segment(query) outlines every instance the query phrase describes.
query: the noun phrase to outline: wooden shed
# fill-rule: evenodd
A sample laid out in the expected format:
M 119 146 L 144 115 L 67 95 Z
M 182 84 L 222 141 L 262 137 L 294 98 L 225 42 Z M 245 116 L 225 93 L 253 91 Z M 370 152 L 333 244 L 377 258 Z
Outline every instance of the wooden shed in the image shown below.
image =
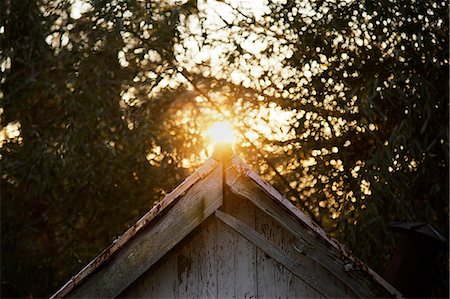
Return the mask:
M 230 154 L 210 157 L 201 167 L 161 201 L 53 295 L 52 298 L 66 297 L 103 298 L 121 297 L 174 298 L 295 298 L 401 297 L 400 293 L 377 274 L 353 256 L 344 246 L 327 236 L 323 230 L 253 171 L 237 156 Z

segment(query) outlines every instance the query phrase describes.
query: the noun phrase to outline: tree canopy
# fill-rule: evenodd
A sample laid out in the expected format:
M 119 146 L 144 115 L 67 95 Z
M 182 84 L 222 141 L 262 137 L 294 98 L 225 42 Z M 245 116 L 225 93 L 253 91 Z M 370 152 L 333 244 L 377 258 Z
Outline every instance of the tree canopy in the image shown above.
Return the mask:
M 239 133 L 234 148 L 235 152 L 326 230 L 377 271 L 383 272 L 396 244 L 396 236 L 388 228 L 389 221 L 417 221 L 431 223 L 448 236 L 448 183 L 449 55 L 448 4 L 444 1 L 314 1 L 294 0 L 266 2 L 226 1 L 40 0 L 36 1 L 15 0 L 2 3 L 0 20 L 1 120 L 1 257 L 2 297 L 47 297 L 204 161 L 212 151 L 212 145 L 205 132 L 214 121 L 229 120 Z M 448 297 L 448 248 L 442 251 L 439 271 L 433 274 L 434 296 Z

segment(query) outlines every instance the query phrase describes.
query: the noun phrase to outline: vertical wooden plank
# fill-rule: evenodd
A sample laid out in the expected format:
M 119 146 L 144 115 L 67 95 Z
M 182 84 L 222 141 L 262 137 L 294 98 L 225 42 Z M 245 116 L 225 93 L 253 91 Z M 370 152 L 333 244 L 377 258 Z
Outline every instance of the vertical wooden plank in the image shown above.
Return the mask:
M 122 298 L 146 298 L 150 297 L 155 298 L 175 298 L 177 293 L 177 283 L 176 279 L 177 275 L 177 259 L 176 252 L 169 252 L 169 253 L 134 282 L 117 297 Z
M 216 219 L 210 216 L 197 230 L 196 236 L 187 244 L 180 251 L 178 255 L 178 298 L 215 298 L 217 289 L 216 240 Z
M 263 252 L 258 250 L 257 255 L 258 291 L 261 298 L 317 298 L 324 297 L 320 293 L 313 289 L 287 269 L 282 266 L 268 256 Z M 256 214 L 256 230 L 274 243 L 287 254 L 292 257 L 296 256 L 297 261 L 303 263 L 308 263 L 308 261 L 302 260 L 293 250 L 295 238 L 282 228 L 280 224 L 261 210 L 257 209 Z M 311 264 L 310 267 L 316 267 Z
M 262 251 L 258 249 L 258 266 L 257 270 L 258 276 L 258 298 L 266 298 L 270 299 L 275 298 L 322 298 L 326 297 L 309 286 L 303 281 L 274 260 L 269 257 Z
M 280 298 L 279 294 L 277 290 L 278 286 L 276 284 L 278 274 L 278 270 L 276 266 L 276 262 L 272 259 L 265 253 L 260 250 L 257 250 L 257 283 L 259 298 Z M 265 219 L 267 216 L 259 210 L 256 213 L 256 225 L 255 229 L 260 233 L 265 236 L 270 240 L 273 240 L 274 236 L 272 235 L 274 231 L 273 229 L 270 229 L 268 221 Z
M 235 294 L 236 298 L 257 298 L 256 269 L 256 247 L 240 235 L 236 234 L 235 239 L 235 265 L 236 269 L 235 282 Z M 248 200 L 240 198 L 229 192 L 225 195 L 230 199 L 232 205 L 230 214 L 234 216 L 247 225 L 253 228 L 255 227 L 255 206 Z
M 234 244 L 235 240 L 234 233 L 231 229 L 221 222 L 217 220 L 217 292 L 217 298 L 233 298 L 235 295 L 234 289 L 235 271 L 235 259 Z M 221 208 L 225 211 L 229 211 L 231 206 L 228 198 L 224 198 Z
M 153 298 L 174 298 L 176 294 L 176 281 L 175 277 L 176 269 L 176 259 L 174 255 L 172 255 L 161 264 L 156 274 L 155 279 L 149 280 L 153 288 Z M 142 294 L 142 296 L 135 296 L 144 298 L 149 296 L 145 294 Z
M 256 283 L 255 246 L 242 237 L 231 229 L 227 229 L 223 223 L 218 222 L 217 226 L 218 230 L 226 231 L 226 234 L 218 235 L 218 243 L 217 278 L 218 281 L 217 298 L 257 298 L 257 294 Z
M 258 298 L 265 298 L 269 299 L 273 298 L 277 298 L 276 288 L 274 284 L 276 274 L 275 273 L 275 261 L 274 261 L 262 251 L 258 249 L 256 255 L 257 253 L 257 271 L 256 269 L 257 277 L 257 282 Z
M 217 278 L 216 255 L 216 224 L 217 220 L 212 215 L 187 236 L 175 247 L 126 289 L 119 297 L 130 298 L 215 298 L 217 288 L 216 284 Z
M 197 286 L 198 266 L 198 262 L 196 259 L 194 249 L 197 238 L 193 238 L 190 242 L 184 245 L 179 251 L 177 257 L 177 287 L 178 291 L 177 298 L 197 298 Z
M 218 298 L 230 297 L 237 298 L 257 298 L 256 273 L 256 249 L 254 245 L 219 221 L 217 225 L 218 261 L 217 265 L 218 269 Z M 230 214 L 238 218 L 243 222 L 251 227 L 255 227 L 255 208 L 253 204 L 247 200 L 238 197 L 226 191 L 224 201 L 221 210 Z
M 216 244 L 217 238 L 217 219 L 211 215 L 202 226 L 200 233 L 199 240 L 196 244 L 197 252 L 195 256 L 199 263 L 198 280 L 198 298 L 216 298 L 217 294 L 217 248 Z
M 177 298 L 215 298 L 217 289 L 216 238 L 216 224 L 217 220 L 211 216 L 206 220 L 197 228 L 195 236 L 179 251 L 177 261 L 178 279 L 177 277 L 178 287 Z

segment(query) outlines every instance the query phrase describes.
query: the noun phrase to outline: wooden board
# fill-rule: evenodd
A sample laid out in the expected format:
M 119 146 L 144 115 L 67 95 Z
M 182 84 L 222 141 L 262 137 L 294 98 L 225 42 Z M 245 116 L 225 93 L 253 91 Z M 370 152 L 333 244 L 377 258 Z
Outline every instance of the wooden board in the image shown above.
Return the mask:
M 220 220 L 244 237 L 258 248 L 266 253 L 280 264 L 298 277 L 304 282 L 316 290 L 320 290 L 326 297 L 331 298 L 337 297 L 342 298 L 346 297 L 342 290 L 334 284 L 332 280 L 307 265 L 302 264 L 291 258 L 275 244 L 236 218 L 219 210 L 214 213 Z
M 148 269 L 209 216 L 222 204 L 222 167 L 218 166 L 202 180 L 193 185 L 184 196 L 162 215 L 161 214 L 153 225 L 132 239 L 118 252 L 116 256 L 96 272 L 91 275 L 90 279 L 73 291 L 69 296 L 78 298 L 87 297 L 107 297 L 111 298 L 116 296 Z
M 254 245 L 221 222 L 217 222 L 218 231 L 217 240 L 219 249 L 218 254 L 218 266 L 219 274 L 218 279 L 219 283 L 218 294 L 218 298 L 232 297 L 235 298 L 257 298 L 256 274 L 255 270 L 256 262 L 256 249 Z M 223 205 L 220 210 L 239 216 L 242 221 L 248 225 L 254 227 L 255 223 L 255 209 L 253 205 L 247 201 L 237 197 L 225 190 L 225 199 Z
M 93 297 L 174 298 L 280 298 L 359 297 L 388 297 L 397 293 L 377 275 L 354 257 L 341 245 L 327 236 L 325 232 L 284 198 L 272 187 L 260 178 L 238 158 L 234 157 L 224 174 L 222 165 L 210 160 L 166 198 L 161 204 L 150 211 L 132 228 L 127 231 L 113 246 L 117 251 L 104 252 L 56 294 L 67 294 L 71 297 Z M 90 279 L 83 280 L 88 274 Z
M 221 231 L 219 227 L 226 228 L 224 224 L 217 221 L 215 217 L 210 217 L 133 283 L 119 296 L 123 298 L 235 298 L 256 298 L 255 264 L 252 259 L 248 259 L 244 251 L 256 253 L 256 248 L 244 238 L 232 230 L 228 230 L 223 234 L 216 233 Z M 246 249 L 241 243 L 247 244 Z M 225 244 L 223 241 L 230 241 Z
M 197 228 L 122 293 L 120 297 L 137 298 L 300 298 L 325 297 L 306 284 L 272 257 L 268 257 L 263 267 L 258 262 L 257 256 L 267 255 L 251 242 L 226 224 L 210 217 Z M 239 222 L 249 227 L 251 233 L 257 233 L 253 230 L 258 221 L 266 223 L 270 226 L 277 224 L 268 222 L 271 218 L 264 215 L 249 201 L 230 194 L 220 209 L 233 213 L 233 217 L 239 217 Z M 281 238 L 285 243 L 289 243 L 278 225 L 278 229 L 266 228 L 273 232 L 272 238 Z M 296 264 L 288 257 L 291 264 Z M 261 284 L 263 278 L 267 279 Z M 270 273 L 275 275 L 266 275 Z
M 352 293 L 359 297 L 394 297 L 395 290 L 390 289 L 391 293 L 366 273 L 368 270 L 366 266 L 354 259 L 349 259 L 335 248 L 332 244 L 326 241 L 327 237 L 323 231 L 315 225 L 308 223 L 312 221 L 303 215 L 304 221 L 301 221 L 293 211 L 296 207 L 289 207 L 289 204 L 282 203 L 280 198 L 286 201 L 278 192 L 260 178 L 255 181 L 255 176 L 252 171 L 244 166 L 238 160 L 236 168 L 228 168 L 226 182 L 231 192 L 249 200 L 265 213 L 275 220 L 296 238 L 296 242 L 302 249 L 304 255 L 316 262 L 344 284 L 350 289 Z M 347 265 L 350 265 L 353 270 L 346 271 Z M 298 214 L 298 210 L 294 211 Z
M 296 298 L 356 297 L 344 292 L 345 286 L 312 260 L 298 253 L 295 248 L 296 238 L 274 219 L 256 206 L 250 201 L 225 190 L 225 198 L 218 214 L 222 213 L 233 218 L 232 222 L 237 222 L 239 227 L 245 226 L 244 233 L 232 225 L 209 218 L 162 259 L 144 275 L 129 287 L 122 297 L 181 298 Z M 160 268 L 160 264 L 168 265 Z M 261 236 L 255 239 L 256 234 Z M 174 268 L 169 271 L 167 267 Z
M 257 256 L 258 290 L 261 298 L 322 298 L 326 296 L 309 286 L 287 269 L 279 264 L 272 258 L 261 250 L 257 250 Z M 272 218 L 258 209 L 256 215 L 256 231 L 278 246 L 283 251 L 290 256 L 295 256 L 298 262 L 304 264 L 305 262 L 303 259 L 292 252 L 292 243 L 294 238 L 290 235 Z M 310 263 L 309 267 L 315 267 Z
M 191 175 L 183 181 L 180 185 L 167 195 L 150 210 L 144 215 L 132 226 L 123 234 L 115 240 L 81 270 L 61 287 L 57 292 L 53 294 L 50 298 L 60 298 L 65 297 L 76 288 L 83 284 L 85 279 L 95 272 L 102 266 L 134 237 L 153 223 L 155 218 L 166 212 L 166 209 L 168 209 L 194 185 L 205 177 L 217 167 L 218 163 L 215 159 L 209 158 L 206 162 Z
M 211 216 L 187 236 L 154 265 L 129 286 L 120 294 L 119 298 L 216 298 L 217 281 L 216 260 L 216 219 Z

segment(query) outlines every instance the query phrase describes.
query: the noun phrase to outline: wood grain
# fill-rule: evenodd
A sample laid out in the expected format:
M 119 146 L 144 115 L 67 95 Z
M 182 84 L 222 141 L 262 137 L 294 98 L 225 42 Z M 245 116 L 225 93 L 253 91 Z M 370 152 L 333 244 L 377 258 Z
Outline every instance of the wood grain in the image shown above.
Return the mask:
M 216 217 L 229 226 L 237 232 L 271 257 L 302 280 L 313 288 L 322 292 L 327 298 L 347 298 L 346 294 L 339 289 L 335 287 L 333 283 L 309 268 L 299 263 L 292 259 L 273 243 L 260 234 L 255 231 L 234 217 L 218 210 L 215 213 Z
M 279 264 L 273 259 L 261 250 L 258 250 L 257 255 L 258 291 L 260 298 L 322 298 L 325 296 L 317 290 L 313 289 L 287 269 Z M 292 245 L 296 239 L 284 229 L 279 223 L 259 209 L 257 209 L 256 218 L 256 231 L 275 244 L 288 255 L 299 263 L 301 263 L 315 270 L 315 263 L 309 259 L 296 253 Z
M 222 167 L 218 166 L 202 180 L 192 186 L 180 200 L 173 205 L 170 210 L 160 217 L 157 222 L 147 231 L 138 235 L 127 243 L 117 255 L 90 277 L 90 279 L 76 289 L 68 296 L 77 298 L 96 297 L 115 297 L 142 274 L 217 209 L 222 203 L 222 181 L 221 177 Z
M 217 237 L 218 247 L 218 298 L 257 298 L 256 272 L 256 250 L 255 246 L 220 221 L 217 223 L 218 231 Z M 255 219 L 255 210 L 253 204 L 244 199 L 238 198 L 227 190 L 225 190 L 225 195 L 224 202 L 220 209 L 237 216 L 245 223 L 254 227 Z
M 292 204 L 282 203 L 281 205 L 280 198 L 286 201 L 275 189 L 259 178 L 255 181 L 255 176 L 251 170 L 239 160 L 235 159 L 236 167 L 228 169 L 227 174 L 226 182 L 231 192 L 248 199 L 252 202 L 265 213 L 273 218 L 288 231 L 297 238 L 298 247 L 302 247 L 303 254 L 307 256 L 315 261 L 330 272 L 350 289 L 359 297 L 388 297 L 401 296 L 395 289 L 382 286 L 375 280 L 365 273 L 368 267 L 354 259 L 347 259 L 349 254 L 345 255 L 335 248 L 336 244 L 330 244 L 324 236 L 325 234 L 322 229 L 318 229 L 315 224 L 311 227 L 308 219 L 305 215 L 298 217 L 300 211 L 296 210 L 294 215 Z M 344 266 L 348 263 L 355 263 L 355 271 L 345 271 Z

